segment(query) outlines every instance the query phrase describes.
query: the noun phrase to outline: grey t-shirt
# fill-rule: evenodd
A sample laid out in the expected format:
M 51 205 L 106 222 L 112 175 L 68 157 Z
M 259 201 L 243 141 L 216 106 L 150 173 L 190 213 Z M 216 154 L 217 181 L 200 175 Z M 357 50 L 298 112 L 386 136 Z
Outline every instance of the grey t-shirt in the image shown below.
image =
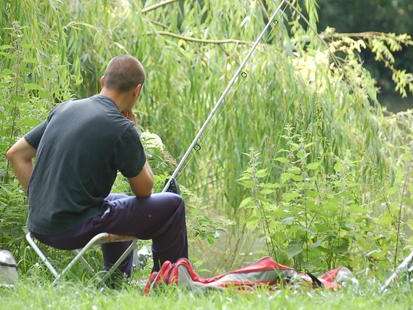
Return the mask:
M 24 138 L 37 150 L 35 167 L 29 185 L 29 216 L 28 227 L 30 231 L 45 235 L 62 233 L 101 213 L 104 207 L 104 199 L 110 192 L 118 171 L 128 178 L 137 176 L 141 170 L 146 160 L 145 154 L 136 129 L 130 121 L 122 115 L 113 101 L 107 97 L 99 95 L 84 99 L 63 102 L 52 111 L 47 120 L 31 130 Z

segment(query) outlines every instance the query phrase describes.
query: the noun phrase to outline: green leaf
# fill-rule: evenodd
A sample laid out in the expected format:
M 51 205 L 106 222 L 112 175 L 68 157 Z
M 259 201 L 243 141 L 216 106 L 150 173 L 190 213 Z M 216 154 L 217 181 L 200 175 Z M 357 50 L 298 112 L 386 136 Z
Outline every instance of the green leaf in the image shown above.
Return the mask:
M 270 189 L 274 190 L 280 188 L 280 184 L 276 183 L 266 183 L 262 185 L 262 188 L 265 189 Z
M 265 169 L 261 169 L 256 172 L 256 176 L 259 178 L 263 178 L 267 176 L 268 174 L 267 170 Z
M 243 200 L 242 201 L 239 206 L 240 209 L 246 208 L 250 208 L 253 202 L 253 201 L 252 197 L 248 197 Z
M 292 179 L 293 174 L 292 174 L 288 172 L 285 172 L 281 174 L 281 183 L 283 183 L 283 184 L 287 182 Z
M 6 45 L 1 45 L 0 48 L 0 50 L 4 50 L 9 49 L 13 47 L 14 46 L 10 45 L 4 44 Z
M 293 258 L 302 252 L 303 250 L 302 244 L 290 244 L 287 250 L 287 254 L 289 258 Z
M 285 163 L 289 163 L 289 160 L 287 158 L 283 157 L 277 157 L 275 160 L 279 162 L 287 164 Z
M 314 162 L 307 164 L 306 168 L 309 170 L 318 170 L 318 169 L 320 166 L 320 162 Z
M 261 190 L 260 189 L 260 194 L 265 195 L 269 195 L 274 193 L 275 191 L 274 189 L 266 188 Z
M 24 83 L 24 88 L 27 90 L 41 90 L 43 89 L 40 85 L 33 83 Z
M 267 195 L 275 193 L 276 189 L 280 188 L 280 184 L 276 183 L 266 183 L 261 185 L 261 189 L 260 193 L 264 195 Z
M 342 163 L 341 162 L 337 162 L 334 166 L 334 170 L 337 172 L 341 172 L 344 171 L 344 167 Z
M 293 166 L 295 167 L 291 167 L 291 168 L 287 170 L 290 172 L 294 174 L 299 174 L 301 173 L 301 169 L 299 167 Z
M 248 221 L 246 223 L 246 227 L 249 229 L 253 230 L 258 228 L 260 222 L 260 218 L 253 214 L 250 217 L 249 215 Z
M 291 176 L 291 179 L 297 182 L 303 181 L 303 176 L 301 175 L 295 174 Z
M 310 248 L 315 249 L 313 248 L 318 248 L 322 244 L 324 240 L 323 238 L 319 238 L 316 242 L 310 245 Z
M 342 238 L 338 240 L 338 246 L 335 247 L 335 251 L 338 253 L 346 253 L 348 250 L 349 244 L 349 240 L 347 239 Z
M 294 223 L 295 217 L 290 216 L 292 217 L 287 217 L 282 220 L 281 223 L 285 225 L 290 225 Z
M 289 202 L 299 197 L 300 196 L 299 193 L 295 192 L 288 192 L 283 194 L 283 199 L 285 202 Z

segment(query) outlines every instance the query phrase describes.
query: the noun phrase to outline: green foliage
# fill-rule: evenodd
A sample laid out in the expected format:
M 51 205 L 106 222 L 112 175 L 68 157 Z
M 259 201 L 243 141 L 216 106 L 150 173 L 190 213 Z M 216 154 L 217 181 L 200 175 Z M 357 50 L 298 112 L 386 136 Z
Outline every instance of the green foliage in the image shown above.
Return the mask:
M 396 61 L 394 54 L 400 51 L 405 47 L 413 46 L 413 40 L 411 36 L 406 34 L 397 35 L 393 33 L 372 33 L 350 34 L 334 34 L 335 30 L 331 28 L 327 28 L 324 33 L 324 37 L 331 39 L 329 43 L 331 53 L 343 53 L 347 58 L 348 56 L 350 62 L 354 62 L 355 58 L 358 58 L 362 51 L 368 49 L 374 54 L 376 61 L 383 63 L 385 67 L 391 71 L 393 81 L 395 84 L 395 90 L 401 94 L 404 98 L 409 93 L 413 94 L 413 74 L 408 72 L 405 70 L 396 68 Z
M 319 29 L 323 30 L 329 27 L 334 27 L 338 33 L 363 33 L 367 31 L 374 31 L 378 33 L 400 33 L 413 34 L 413 22 L 411 18 L 413 11 L 413 7 L 410 0 L 385 1 L 369 0 L 359 1 L 337 0 L 318 0 L 320 20 Z M 375 55 L 367 50 L 362 52 L 363 64 L 370 70 L 380 86 L 382 94 L 388 94 L 393 92 L 394 84 L 392 80 L 393 71 L 389 70 L 379 62 L 375 61 Z M 413 72 L 413 47 L 407 47 L 396 53 L 395 68 L 403 68 L 408 72 Z
M 411 117 L 385 118 L 378 103 L 375 82 L 361 64 L 356 52 L 363 45 L 357 40 L 340 39 L 346 47 L 347 57 L 337 64 L 326 46 L 318 41 L 312 31 L 318 24 L 316 1 L 295 1 L 297 10 L 309 16 L 310 28 L 304 26 L 299 14 L 293 15 L 291 21 L 281 17 L 246 68 L 247 76 L 239 81 L 227 98 L 222 113 L 212 125 L 179 180 L 186 198 L 191 243 L 203 238 L 213 244 L 217 230 L 225 230 L 231 238 L 221 256 L 231 255 L 226 267 L 238 262 L 235 258 L 242 252 L 243 238 L 254 236 L 253 228 L 265 225 L 265 240 L 271 253 L 298 266 L 318 269 L 340 263 L 356 268 L 382 265 L 387 267 L 394 257 L 395 225 L 400 198 L 399 187 L 406 174 L 407 150 L 402 146 L 412 139 L 406 134 L 410 129 Z M 99 80 L 109 59 L 118 54 L 129 53 L 141 59 L 147 70 L 148 77 L 138 111 L 141 128 L 160 137 L 143 133 L 148 156 L 157 176 L 157 189 L 161 188 L 165 177 L 185 149 L 245 54 L 246 46 L 241 44 L 203 44 L 202 40 L 228 38 L 252 41 L 265 24 L 265 15 L 276 8 L 276 2 L 265 1 L 265 11 L 259 2 L 242 0 L 235 8 L 232 1 L 178 1 L 141 13 L 140 2 L 50 1 L 22 1 L 0 2 L 0 90 L 5 95 L 0 98 L 0 153 L 4 152 L 16 139 L 45 117 L 54 105 L 65 99 L 90 95 L 98 92 Z M 24 195 L 18 190 L 5 161 L 1 161 L 0 170 L 3 177 L 1 187 L 2 216 L 0 231 L 13 228 L 1 241 L 21 258 L 25 255 L 21 232 L 25 222 Z M 375 43 L 376 51 L 389 62 L 388 52 L 397 51 L 400 37 L 394 37 L 384 49 Z M 113 190 L 129 191 L 126 181 L 119 177 Z M 261 155 L 243 156 L 252 147 Z M 410 78 L 401 75 L 396 78 L 402 84 Z M 406 245 L 405 236 L 401 235 L 402 249 Z M 302 36 L 310 39 L 310 44 L 303 43 Z M 199 38 L 196 44 L 185 37 Z M 166 36 L 164 32 L 175 33 L 175 37 Z M 218 252 L 214 259 L 223 261 Z
M 26 212 L 26 202 L 22 191 L 18 189 L 17 184 L 2 184 L 0 187 L 0 225 L 1 229 L 0 240 L 0 245 L 3 247 L 9 248 L 13 251 L 17 252 L 24 238 L 24 233 L 22 228 L 22 224 L 25 223 L 27 213 Z
M 286 264 L 292 264 L 300 269 L 318 270 L 340 265 L 351 266 L 358 269 L 366 264 L 373 270 L 386 266 L 391 259 L 390 254 L 399 237 L 396 225 L 399 206 L 404 203 L 406 193 L 401 193 L 399 189 L 405 186 L 406 182 L 403 178 L 406 166 L 395 167 L 397 172 L 395 181 L 380 188 L 367 188 L 359 182 L 356 172 L 359 168 L 360 162 L 352 161 L 349 153 L 344 153 L 342 158 L 336 158 L 333 171 L 326 173 L 321 160 L 311 156 L 311 147 L 313 143 L 307 143 L 301 134 L 295 133 L 293 127 L 287 125 L 284 137 L 287 147 L 275 153 L 274 162 L 280 168 L 276 182 L 268 180 L 268 169 L 260 167 L 259 154 L 253 150 L 247 155 L 250 159 L 250 166 L 243 174 L 239 181 L 246 190 L 244 197 L 239 207 L 240 211 L 245 213 L 248 225 L 253 231 L 261 225 L 266 239 L 269 254 L 277 257 Z M 408 162 L 411 156 L 408 150 L 405 155 Z

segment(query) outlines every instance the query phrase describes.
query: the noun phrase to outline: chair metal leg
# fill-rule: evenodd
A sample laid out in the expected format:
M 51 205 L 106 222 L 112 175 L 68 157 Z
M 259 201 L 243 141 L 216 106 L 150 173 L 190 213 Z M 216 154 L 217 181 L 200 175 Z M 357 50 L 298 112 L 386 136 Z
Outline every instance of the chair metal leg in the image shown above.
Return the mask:
M 78 253 L 73 259 L 63 270 L 56 278 L 53 282 L 53 285 L 56 285 L 66 272 L 70 270 L 77 261 L 83 256 L 85 252 L 97 242 L 102 239 L 107 238 L 109 234 L 105 233 L 100 233 L 91 239 Z
M 412 251 L 409 256 L 406 257 L 403 261 L 396 269 L 392 274 L 384 283 L 380 289 L 381 293 L 385 292 L 392 282 L 398 277 L 400 273 L 405 272 L 409 272 L 413 271 L 413 251 Z
M 114 264 L 105 274 L 102 278 L 101 281 L 103 284 L 118 267 L 126 258 L 135 247 L 136 241 L 133 241 L 130 245 L 125 251 L 118 259 Z
M 95 270 L 93 268 L 85 258 L 84 256 L 81 256 L 80 259 L 88 271 L 94 274 L 95 272 Z M 77 250 L 73 250 L 73 251 L 76 255 L 79 254 L 80 250 L 76 249 Z
M 29 231 L 26 235 L 26 239 L 30 245 L 55 278 L 52 285 L 56 285 L 67 272 L 75 265 L 77 261 L 81 260 L 85 266 L 94 275 L 95 271 L 85 258 L 84 255 L 86 251 L 103 239 L 107 238 L 106 243 L 109 239 L 110 234 L 106 233 L 101 233 L 93 237 L 82 249 L 72 251 L 77 254 L 70 262 L 62 271 L 60 274 L 53 266 L 46 257 L 37 245 Z M 99 282 L 104 283 L 109 277 L 113 273 L 132 251 L 136 246 L 137 243 L 136 240 L 131 240 L 132 242 L 130 246 L 126 250 L 118 259 L 112 267 L 105 273 L 103 277 L 98 276 Z M 112 239 L 110 242 L 118 242 Z
M 41 260 L 46 266 L 56 279 L 59 277 L 59 274 L 46 257 L 34 241 L 30 233 L 31 232 L 27 232 L 25 237 L 28 242 L 33 249 L 40 258 Z

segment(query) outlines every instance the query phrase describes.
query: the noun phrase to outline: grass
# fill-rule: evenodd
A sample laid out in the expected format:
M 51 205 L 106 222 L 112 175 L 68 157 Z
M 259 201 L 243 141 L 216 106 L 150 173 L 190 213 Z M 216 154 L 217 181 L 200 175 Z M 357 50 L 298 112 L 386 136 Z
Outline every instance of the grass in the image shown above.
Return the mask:
M 107 290 L 101 293 L 97 288 L 74 282 L 66 282 L 56 288 L 36 277 L 22 279 L 15 289 L 0 289 L 0 309 L 100 309 L 231 309 L 359 309 L 380 309 L 384 308 L 399 309 L 409 309 L 413 303 L 413 295 L 404 287 L 398 287 L 383 295 L 378 294 L 378 282 L 365 283 L 355 290 L 349 288 L 334 292 L 321 290 L 302 290 L 282 289 L 270 292 L 265 290 L 260 290 L 253 292 L 239 292 L 230 290 L 223 292 L 213 292 L 196 295 L 183 290 L 171 288 L 156 293 L 149 296 L 143 296 L 141 288 L 130 286 L 126 286 L 119 290 Z

